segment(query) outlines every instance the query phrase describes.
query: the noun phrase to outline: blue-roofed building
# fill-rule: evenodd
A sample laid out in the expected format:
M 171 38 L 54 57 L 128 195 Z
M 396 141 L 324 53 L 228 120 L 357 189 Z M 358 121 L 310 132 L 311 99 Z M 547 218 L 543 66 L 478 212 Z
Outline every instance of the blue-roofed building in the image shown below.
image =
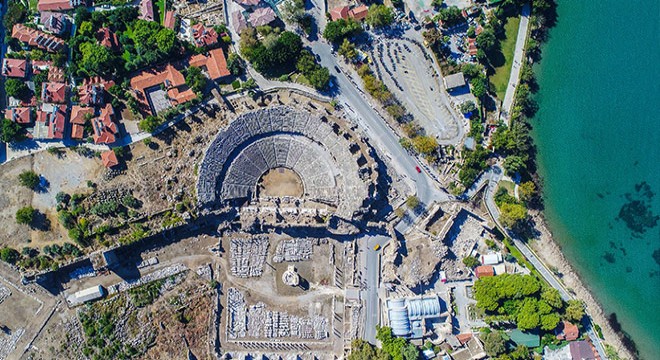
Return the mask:
M 387 299 L 387 313 L 389 321 L 389 325 L 392 329 L 393 334 L 400 337 L 416 339 L 429 335 L 428 333 L 438 326 L 442 326 L 449 319 L 449 329 L 451 332 L 451 320 L 448 312 L 444 304 L 437 295 L 424 295 L 426 296 Z

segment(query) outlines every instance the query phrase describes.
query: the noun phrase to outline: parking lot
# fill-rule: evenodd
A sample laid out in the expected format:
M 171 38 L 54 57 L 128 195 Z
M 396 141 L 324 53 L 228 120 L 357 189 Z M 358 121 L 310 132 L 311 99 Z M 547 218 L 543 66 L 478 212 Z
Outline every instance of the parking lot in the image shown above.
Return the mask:
M 436 136 L 441 140 L 448 140 L 457 136 L 459 132 L 459 123 L 452 113 L 447 95 L 443 90 L 441 77 L 436 71 L 433 65 L 432 59 L 420 43 L 405 36 L 394 38 L 383 36 L 379 36 L 374 43 L 371 55 L 375 65 L 374 69 L 380 78 L 404 105 L 407 110 L 425 129 L 428 134 Z

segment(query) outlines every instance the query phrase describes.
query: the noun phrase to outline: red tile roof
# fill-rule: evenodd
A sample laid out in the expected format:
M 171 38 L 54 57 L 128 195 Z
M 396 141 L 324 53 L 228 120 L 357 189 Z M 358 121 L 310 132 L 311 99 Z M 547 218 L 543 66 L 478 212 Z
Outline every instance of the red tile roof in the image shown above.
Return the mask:
M 71 133 L 70 137 L 73 139 L 81 140 L 84 136 L 84 126 L 79 124 L 72 124 Z
M 30 124 L 32 119 L 31 114 L 31 108 L 27 107 L 19 107 L 15 108 L 5 109 L 5 118 L 20 124 Z
M 230 75 L 230 71 L 228 70 L 223 48 L 219 48 L 210 51 L 208 55 L 200 54 L 191 56 L 189 60 L 189 65 L 205 69 L 209 77 L 213 80 L 217 80 Z
M 464 333 L 456 335 L 456 337 L 460 344 L 462 345 L 466 344 L 469 340 L 473 338 L 473 334 L 471 333 Z
M 254 10 L 249 16 L 249 20 L 252 26 L 254 27 L 267 25 L 274 21 L 277 17 L 274 11 L 269 7 L 261 7 Z
M 15 59 L 5 58 L 3 62 L 2 71 L 2 75 L 9 77 L 23 78 L 26 76 L 28 64 L 28 61 L 24 59 Z
M 572 341 L 577 340 L 579 336 L 579 330 L 577 326 L 567 321 L 563 321 L 563 322 L 559 324 L 556 331 L 556 335 L 557 339 L 561 340 Z
M 347 19 L 348 17 L 349 11 L 349 7 L 347 6 L 340 6 L 342 7 L 337 7 L 330 10 L 330 16 L 332 21 L 335 21 L 341 19 Z
M 354 8 L 349 11 L 349 16 L 358 21 L 362 20 L 367 17 L 368 11 L 368 7 L 365 5 L 361 5 L 359 6 Z
M 61 83 L 65 83 L 66 81 L 66 75 L 64 71 L 64 69 L 57 67 L 51 65 L 49 68 L 48 77 L 48 81 L 50 82 Z
M 217 45 L 219 37 L 217 33 L 213 28 L 209 27 L 204 27 L 204 24 L 199 23 L 191 27 L 194 40 L 196 46 L 200 47 Z
M 78 105 L 73 105 L 71 109 L 70 122 L 73 124 L 85 125 L 87 121 L 88 115 L 93 116 L 95 111 L 93 107 L 82 107 Z
M 78 89 L 79 103 L 89 105 L 100 105 L 104 103 L 104 98 L 105 92 L 111 87 L 115 85 L 114 81 L 110 80 L 106 80 L 100 77 L 93 77 L 88 79 L 84 79 L 82 85 Z
M 73 9 L 73 7 L 69 0 L 39 0 L 37 7 L 39 11 L 69 10 Z
M 477 278 L 487 277 L 495 275 L 493 266 L 489 265 L 484 265 L 476 267 L 475 272 Z
M 30 28 L 29 28 L 22 24 L 15 24 L 12 30 L 12 36 L 22 42 L 26 43 L 31 46 L 37 47 L 52 52 L 56 52 L 60 50 L 65 46 L 65 42 L 61 39 L 49 34 Z
M 155 21 L 154 12 L 153 1 L 151 0 L 141 0 L 139 5 L 140 11 L 138 18 L 141 19 L 149 21 Z
M 111 49 L 116 49 L 119 45 L 117 35 L 108 28 L 106 27 L 97 30 L 96 37 L 100 44 L 105 47 Z
M 101 153 L 101 158 L 103 165 L 107 168 L 111 168 L 119 164 L 119 162 L 113 150 L 109 150 Z
M 142 103 L 144 110 L 151 114 L 149 102 L 145 90 L 149 88 L 163 84 L 167 90 L 168 97 L 173 105 L 184 103 L 195 98 L 195 94 L 190 88 L 185 85 L 185 79 L 182 73 L 171 64 L 167 64 L 165 67 L 150 69 L 141 72 L 130 80 L 131 87 L 134 91 L 134 95 L 138 101 Z
M 66 121 L 66 105 L 55 105 L 52 107 L 52 111 L 48 111 L 40 110 L 37 113 L 37 121 L 42 122 L 48 127 L 46 139 L 64 139 L 64 132 Z
M 69 18 L 65 15 L 61 13 L 42 11 L 40 21 L 46 31 L 57 34 L 61 34 L 64 33 L 70 22 Z
M 176 24 L 176 19 L 175 15 L 173 11 L 170 10 L 166 12 L 163 23 L 163 26 L 172 29 L 174 29 Z
M 99 117 L 92 119 L 92 125 L 94 132 L 93 139 L 96 144 L 110 144 L 116 142 L 116 135 L 118 131 L 117 125 L 113 122 L 112 117 L 114 113 L 111 104 L 106 104 L 106 106 L 102 108 Z
M 41 97 L 43 102 L 50 103 L 67 103 L 67 88 L 66 84 L 60 83 L 51 82 L 43 84 Z

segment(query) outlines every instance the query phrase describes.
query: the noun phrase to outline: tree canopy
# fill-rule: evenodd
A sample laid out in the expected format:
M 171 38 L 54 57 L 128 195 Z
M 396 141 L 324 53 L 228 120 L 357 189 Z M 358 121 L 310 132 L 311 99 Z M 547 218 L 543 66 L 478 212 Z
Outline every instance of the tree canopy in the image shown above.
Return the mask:
M 394 13 L 391 8 L 386 6 L 382 4 L 374 4 L 369 7 L 367 16 L 365 20 L 367 24 L 373 27 L 377 28 L 386 26 L 391 25 L 394 20 Z
M 20 125 L 8 119 L 3 119 L 0 128 L 0 141 L 7 143 L 11 143 L 23 140 L 25 136 L 24 137 L 24 132 Z
M 29 206 L 18 209 L 16 213 L 16 222 L 19 224 L 23 224 L 30 225 L 33 221 L 35 217 L 36 213 L 36 210 L 30 206 Z
M 24 81 L 12 78 L 8 78 L 5 82 L 5 90 L 7 95 L 21 100 L 27 100 L 31 94 L 30 90 Z
M 514 203 L 503 203 L 500 208 L 501 213 L 499 219 L 503 226 L 509 228 L 513 228 L 521 224 L 523 220 L 527 219 L 527 209 L 523 205 Z
M 21 172 L 18 177 L 19 181 L 20 184 L 30 189 L 34 189 L 39 185 L 40 179 L 39 175 L 33 171 L 29 170 L 28 170 Z
M 363 31 L 362 26 L 358 22 L 351 18 L 346 19 L 340 19 L 335 21 L 331 21 L 327 23 L 325 28 L 323 32 L 323 37 L 329 41 L 335 43 L 337 43 L 347 37 L 354 35 Z

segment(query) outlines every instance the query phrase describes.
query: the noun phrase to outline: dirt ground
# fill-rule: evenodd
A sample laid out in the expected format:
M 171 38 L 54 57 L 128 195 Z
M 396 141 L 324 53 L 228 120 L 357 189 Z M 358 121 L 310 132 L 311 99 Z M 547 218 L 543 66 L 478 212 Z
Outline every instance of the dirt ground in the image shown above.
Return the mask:
M 260 186 L 259 193 L 266 196 L 276 197 L 291 196 L 299 198 L 303 196 L 304 191 L 302 182 L 299 176 L 292 170 L 284 168 L 276 168 L 278 169 L 273 169 L 264 174 L 260 182 Z
M 97 182 L 103 172 L 103 168 L 100 159 L 84 157 L 71 150 L 62 150 L 59 156 L 44 151 L 0 165 L 0 186 L 3 190 L 0 196 L 0 221 L 3 225 L 0 229 L 0 244 L 11 246 L 20 250 L 21 246 L 41 247 L 55 243 L 62 243 L 68 240 L 65 229 L 58 224 L 55 197 L 58 192 L 63 191 L 70 194 L 76 192 L 81 193 L 89 191 L 87 184 L 88 179 Z M 33 229 L 26 225 L 18 225 L 15 220 L 15 214 L 18 209 L 29 205 L 38 210 L 44 216 L 39 216 Z M 36 192 L 19 185 L 18 175 L 25 170 L 33 170 L 44 179 L 43 184 Z

